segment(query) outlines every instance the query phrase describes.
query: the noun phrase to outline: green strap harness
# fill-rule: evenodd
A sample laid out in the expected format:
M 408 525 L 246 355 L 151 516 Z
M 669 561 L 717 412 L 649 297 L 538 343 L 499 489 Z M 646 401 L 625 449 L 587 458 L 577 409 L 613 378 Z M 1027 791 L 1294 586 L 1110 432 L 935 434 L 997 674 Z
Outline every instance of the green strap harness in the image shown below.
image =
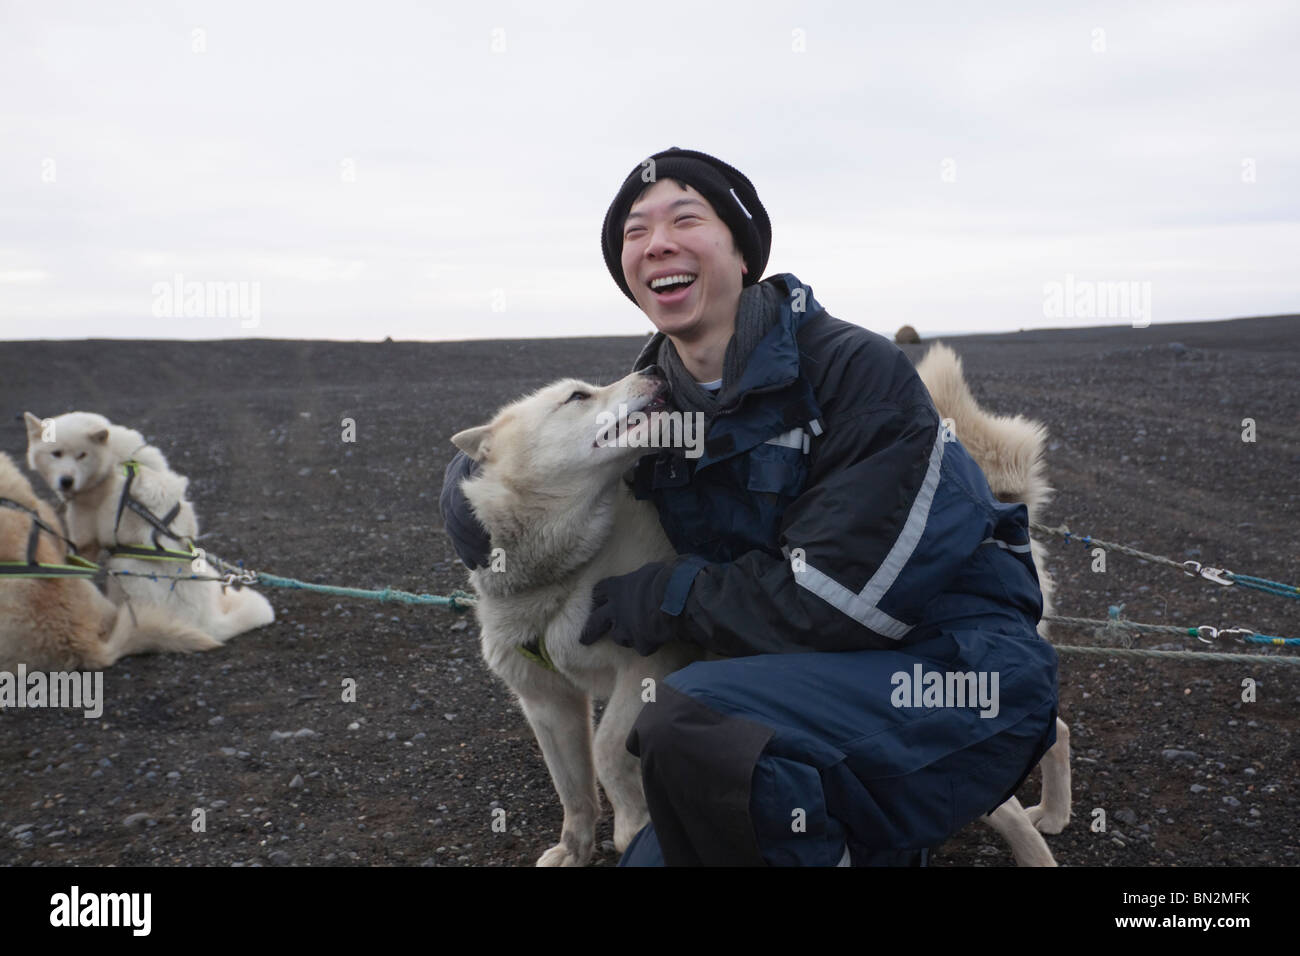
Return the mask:
M 19 578 L 94 577 L 99 571 L 98 565 L 78 556 L 75 544 L 59 532 L 43 522 L 35 510 L 14 500 L 0 497 L 0 506 L 25 513 L 31 519 L 31 529 L 28 537 L 26 561 L 0 561 L 0 575 Z M 41 532 L 49 534 L 67 544 L 71 552 L 66 564 L 37 562 L 36 552 Z
M 115 543 L 106 549 L 110 557 L 126 557 L 149 560 L 172 561 L 192 561 L 197 555 L 191 541 L 180 537 L 169 527 L 179 513 L 181 505 L 178 501 L 161 519 L 142 503 L 129 494 L 140 465 L 136 460 L 127 460 L 122 464 L 126 478 L 117 509 L 114 530 L 115 537 L 124 511 L 130 509 L 154 528 L 152 535 L 153 548 L 147 548 Z M 170 538 L 185 547 L 186 551 L 163 548 L 159 540 L 160 535 Z
M 531 661 L 549 670 L 559 672 L 550 658 L 545 645 L 545 636 L 542 632 L 528 644 L 516 646 L 516 650 L 525 657 Z

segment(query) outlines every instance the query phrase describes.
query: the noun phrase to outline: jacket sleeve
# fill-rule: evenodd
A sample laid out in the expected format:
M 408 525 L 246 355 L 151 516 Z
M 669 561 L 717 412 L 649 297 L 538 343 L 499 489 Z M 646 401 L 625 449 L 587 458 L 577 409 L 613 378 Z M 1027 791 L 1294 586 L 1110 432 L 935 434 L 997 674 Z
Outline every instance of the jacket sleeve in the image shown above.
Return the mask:
M 897 648 L 920 619 L 928 602 L 944 590 L 996 525 L 997 510 L 982 473 L 961 445 L 942 426 L 931 402 L 912 391 L 910 404 L 875 404 L 826 422 L 824 434 L 814 443 L 807 488 L 785 511 L 779 537 L 784 559 L 756 549 L 728 563 L 711 563 L 691 555 L 676 561 L 661 610 L 681 617 L 682 636 L 722 655 Z
M 470 570 L 489 564 L 490 550 L 490 535 L 478 520 L 460 487 L 461 481 L 477 473 L 479 464 L 459 449 L 446 469 L 439 504 L 446 531 L 459 558 Z

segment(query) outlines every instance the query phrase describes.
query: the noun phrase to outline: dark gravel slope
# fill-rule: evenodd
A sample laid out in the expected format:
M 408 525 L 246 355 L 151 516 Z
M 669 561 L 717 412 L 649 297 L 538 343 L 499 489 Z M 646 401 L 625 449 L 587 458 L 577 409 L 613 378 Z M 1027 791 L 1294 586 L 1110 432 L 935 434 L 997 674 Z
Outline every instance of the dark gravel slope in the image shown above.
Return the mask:
M 105 674 L 106 710 L 98 721 L 68 711 L 24 710 L 0 713 L 0 864 L 530 864 L 558 835 L 561 811 L 531 732 L 506 692 L 481 664 L 473 616 L 277 590 L 277 623 L 207 655 L 128 658 Z M 467 583 L 442 528 L 436 502 L 453 431 L 485 421 L 499 405 L 562 375 L 607 382 L 627 373 L 641 338 L 448 343 L 214 342 L 29 342 L 0 344 L 0 447 L 20 459 L 26 444 L 20 414 L 92 410 L 145 432 L 188 477 L 210 551 L 280 574 L 313 581 L 444 594 Z M 1133 330 L 1125 327 L 953 338 L 977 396 L 993 410 L 1041 418 L 1051 430 L 1050 475 L 1058 493 L 1046 520 L 1180 560 L 1190 558 L 1286 582 L 1300 582 L 1300 318 L 1275 317 Z M 1300 863 L 1300 668 L 1063 656 L 1062 713 L 1073 729 L 1075 818 L 1050 844 L 1064 865 L 1290 864 Z M 1093 573 L 1084 548 L 1052 544 L 1060 613 L 1101 618 L 1112 603 L 1136 621 L 1251 627 L 1263 633 L 1300 637 L 1300 602 L 1210 585 L 1122 555 L 1110 555 L 1106 573 Z M 935 865 L 1006 865 L 1011 855 L 993 832 L 973 825 L 940 849 Z M 1057 644 L 1097 643 L 1092 634 L 1057 629 Z M 1242 680 L 1258 681 L 1257 702 L 1241 703 Z M 357 442 L 340 441 L 344 418 L 356 420 Z M 340 700 L 346 678 L 357 681 L 357 703 Z M 1244 418 L 1256 420 L 1257 442 L 1241 441 Z M 1037 773 L 1020 794 L 1026 805 L 1037 801 Z M 206 833 L 190 828 L 194 809 L 206 809 Z M 1096 808 L 1106 811 L 1107 832 L 1089 829 Z M 1146 638 L 1143 645 L 1191 646 L 1192 641 Z M 506 810 L 507 833 L 491 829 L 497 808 Z

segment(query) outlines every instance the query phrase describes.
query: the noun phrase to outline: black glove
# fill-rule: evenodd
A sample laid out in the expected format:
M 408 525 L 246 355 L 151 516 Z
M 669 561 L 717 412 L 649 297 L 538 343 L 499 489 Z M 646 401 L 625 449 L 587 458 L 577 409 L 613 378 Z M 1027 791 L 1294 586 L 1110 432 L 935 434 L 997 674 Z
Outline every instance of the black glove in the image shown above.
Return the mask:
M 659 609 L 674 566 L 656 561 L 628 574 L 601 579 L 593 588 L 593 608 L 580 638 L 581 644 L 590 645 L 607 636 L 617 644 L 635 649 L 642 656 L 649 656 L 665 643 L 679 639 L 680 619 Z
M 446 468 L 439 504 L 447 534 L 451 538 L 454 549 L 464 564 L 472 571 L 479 566 L 487 566 L 490 558 L 490 535 L 478 520 L 460 488 L 461 481 L 478 473 L 479 463 L 459 450 Z

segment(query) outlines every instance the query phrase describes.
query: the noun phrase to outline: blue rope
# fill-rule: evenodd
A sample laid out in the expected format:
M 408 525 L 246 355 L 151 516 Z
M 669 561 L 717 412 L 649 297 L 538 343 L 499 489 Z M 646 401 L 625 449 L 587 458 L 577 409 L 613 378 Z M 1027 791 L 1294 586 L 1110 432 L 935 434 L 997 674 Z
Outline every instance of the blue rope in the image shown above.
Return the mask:
M 452 591 L 451 596 L 416 594 L 391 588 L 379 590 L 369 590 L 308 583 L 300 580 L 272 575 L 265 572 L 256 572 L 256 583 L 280 588 L 305 590 L 332 595 L 377 600 L 382 603 L 393 602 L 416 605 L 430 605 L 447 606 L 458 613 L 474 605 L 475 597 L 461 590 Z
M 1249 575 L 1238 574 L 1231 572 L 1226 572 L 1227 576 L 1242 586 L 1285 597 L 1300 600 L 1300 588 L 1271 580 Z
M 417 594 L 392 588 L 372 590 L 315 584 L 258 571 L 246 572 L 242 559 L 233 565 L 212 554 L 205 554 L 206 559 L 225 570 L 237 570 L 245 577 L 234 584 L 264 584 L 271 587 L 312 591 L 332 595 L 416 605 L 446 606 L 458 613 L 476 604 L 476 596 L 457 589 L 449 596 Z M 171 581 L 172 591 L 178 581 L 202 581 L 226 583 L 227 578 L 196 574 L 159 574 L 155 572 L 142 572 L 120 569 L 107 572 L 113 575 L 142 577 L 154 581 Z

